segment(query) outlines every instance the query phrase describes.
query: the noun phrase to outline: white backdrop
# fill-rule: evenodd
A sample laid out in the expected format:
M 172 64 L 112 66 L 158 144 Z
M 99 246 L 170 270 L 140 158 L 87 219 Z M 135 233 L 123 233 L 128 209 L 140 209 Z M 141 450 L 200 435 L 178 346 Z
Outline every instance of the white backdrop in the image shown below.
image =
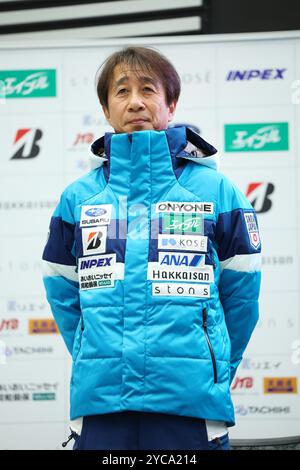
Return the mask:
M 196 126 L 203 137 L 219 149 L 221 154 L 221 170 L 239 186 L 257 210 L 263 246 L 263 263 L 260 320 L 232 387 L 237 423 L 229 432 L 232 439 L 276 438 L 300 435 L 299 370 L 300 359 L 299 294 L 300 191 L 298 186 L 300 179 L 300 33 L 275 33 L 140 39 L 138 43 L 154 45 L 174 63 L 182 79 L 182 94 L 174 122 Z M 89 170 L 89 146 L 92 141 L 110 129 L 105 122 L 95 93 L 94 78 L 98 67 L 109 53 L 120 47 L 122 40 L 93 42 L 5 45 L 0 46 L 0 83 L 9 85 L 7 98 L 0 98 L 0 228 L 0 449 L 58 449 L 68 435 L 70 361 L 60 335 L 56 331 L 43 289 L 40 261 L 51 215 L 61 192 L 67 184 Z M 123 44 L 138 42 L 127 38 Z M 30 75 L 39 72 L 35 79 Z

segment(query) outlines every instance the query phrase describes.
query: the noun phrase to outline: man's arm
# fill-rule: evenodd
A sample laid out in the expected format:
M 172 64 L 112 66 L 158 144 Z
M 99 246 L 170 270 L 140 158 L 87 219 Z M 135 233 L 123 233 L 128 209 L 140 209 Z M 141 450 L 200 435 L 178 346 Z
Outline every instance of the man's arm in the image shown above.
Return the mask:
M 218 248 L 218 255 L 221 265 L 221 274 L 219 286 L 220 299 L 224 309 L 225 319 L 231 343 L 231 381 L 232 381 L 258 319 L 259 311 L 258 304 L 261 276 L 261 247 L 255 211 L 241 192 L 227 181 L 225 190 L 221 196 L 224 202 L 223 206 L 225 210 L 219 213 L 216 229 L 216 237 Z
M 48 239 L 43 254 L 43 279 L 46 291 L 46 295 L 60 332 L 71 355 L 72 353 L 75 333 L 80 319 L 81 314 L 79 296 L 79 286 L 76 265 L 76 259 L 73 252 L 74 246 L 74 234 L 75 222 L 64 192 L 60 201 L 51 219 Z

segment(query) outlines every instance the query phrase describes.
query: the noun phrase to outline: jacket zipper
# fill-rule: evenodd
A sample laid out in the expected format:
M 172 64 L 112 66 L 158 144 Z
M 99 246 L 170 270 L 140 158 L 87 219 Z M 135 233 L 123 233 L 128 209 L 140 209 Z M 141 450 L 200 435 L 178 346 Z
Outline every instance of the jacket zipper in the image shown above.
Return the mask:
M 205 336 L 209 349 L 211 357 L 213 367 L 214 379 L 214 383 L 217 383 L 217 370 L 216 361 L 214 353 L 210 339 L 208 334 L 207 327 L 207 309 L 205 308 L 203 308 L 202 313 L 203 320 L 202 324 Z
M 78 350 L 76 356 L 75 360 L 74 358 L 74 363 L 76 362 L 81 349 L 82 338 L 83 332 L 85 328 L 84 325 L 83 318 L 82 315 L 80 320 L 81 324 L 81 332 L 80 337 Z

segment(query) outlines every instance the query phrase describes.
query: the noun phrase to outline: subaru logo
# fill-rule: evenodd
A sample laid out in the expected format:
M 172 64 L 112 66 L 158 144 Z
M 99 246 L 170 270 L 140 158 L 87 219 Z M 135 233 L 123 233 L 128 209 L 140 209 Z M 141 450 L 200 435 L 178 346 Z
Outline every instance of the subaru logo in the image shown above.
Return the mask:
M 94 208 L 89 209 L 84 213 L 88 216 L 94 217 L 103 215 L 104 214 L 107 212 L 105 209 L 101 208 L 94 207 Z

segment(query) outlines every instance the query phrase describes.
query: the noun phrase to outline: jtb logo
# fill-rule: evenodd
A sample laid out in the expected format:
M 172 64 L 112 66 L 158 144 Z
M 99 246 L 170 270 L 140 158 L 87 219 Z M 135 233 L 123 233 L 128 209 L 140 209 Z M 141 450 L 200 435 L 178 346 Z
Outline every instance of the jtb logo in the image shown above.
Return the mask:
M 272 201 L 269 196 L 273 193 L 275 188 L 272 183 L 249 183 L 246 193 L 246 196 L 253 207 L 257 213 L 264 213 L 270 210 L 272 206 Z

